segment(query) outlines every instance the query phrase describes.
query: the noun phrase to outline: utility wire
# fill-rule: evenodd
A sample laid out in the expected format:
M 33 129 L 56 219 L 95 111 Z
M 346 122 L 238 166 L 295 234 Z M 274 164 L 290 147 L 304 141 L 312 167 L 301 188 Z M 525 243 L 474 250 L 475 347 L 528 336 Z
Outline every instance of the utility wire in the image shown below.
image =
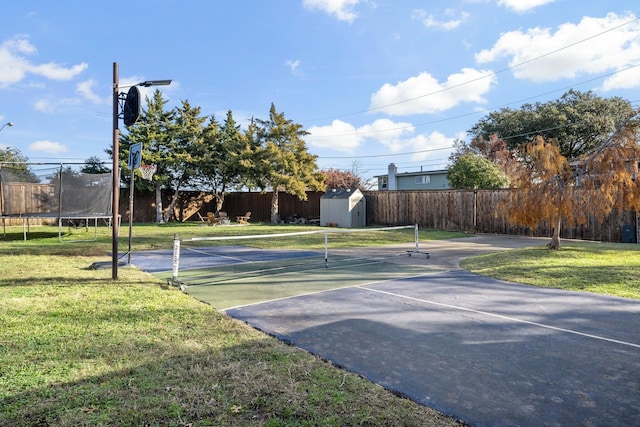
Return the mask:
M 575 46 L 613 31 L 640 20 L 639 17 L 583 39 L 546 53 L 522 62 L 476 78 L 445 88 L 425 94 L 381 106 L 355 112 L 315 119 L 305 121 L 310 122 L 344 117 L 367 113 L 410 102 L 464 86 L 506 72 L 551 55 Z

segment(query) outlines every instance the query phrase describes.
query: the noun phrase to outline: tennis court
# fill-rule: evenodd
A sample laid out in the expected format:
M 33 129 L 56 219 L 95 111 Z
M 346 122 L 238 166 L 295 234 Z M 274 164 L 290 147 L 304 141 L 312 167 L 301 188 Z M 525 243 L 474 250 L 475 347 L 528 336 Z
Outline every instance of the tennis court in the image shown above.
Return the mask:
M 640 417 L 640 334 L 640 303 L 634 300 L 517 285 L 475 275 L 459 269 L 455 260 L 467 255 L 516 247 L 539 245 L 541 241 L 520 238 L 498 239 L 494 236 L 478 236 L 457 241 L 429 242 L 430 259 L 406 254 L 413 246 L 394 245 L 383 250 L 362 248 L 333 252 L 325 266 L 322 251 L 301 251 L 290 266 L 276 265 L 276 259 L 251 261 L 263 265 L 250 275 L 235 266 L 233 271 L 240 274 L 209 285 L 198 283 L 186 284 L 185 292 L 224 310 L 229 315 L 371 380 L 387 388 L 473 425 L 633 425 Z

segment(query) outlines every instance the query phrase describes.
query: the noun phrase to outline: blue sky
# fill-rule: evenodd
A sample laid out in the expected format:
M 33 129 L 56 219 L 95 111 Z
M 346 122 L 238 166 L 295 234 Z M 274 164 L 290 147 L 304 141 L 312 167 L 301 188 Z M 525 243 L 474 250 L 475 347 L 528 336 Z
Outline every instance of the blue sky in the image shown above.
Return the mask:
M 592 90 L 602 97 L 620 96 L 637 105 L 640 100 L 640 9 L 636 0 L 599 1 L 593 0 L 233 0 L 147 0 L 75 1 L 23 0 L 4 3 L 0 20 L 0 124 L 14 123 L 0 132 L 0 147 L 17 148 L 33 162 L 81 162 L 94 155 L 111 164 L 104 150 L 111 146 L 113 62 L 119 63 L 121 85 L 152 79 L 173 79 L 172 85 L 160 87 L 171 108 L 186 100 L 222 121 L 230 108 L 239 124 L 246 126 L 250 117 L 268 118 L 270 104 L 312 133 L 306 139 L 310 152 L 318 156 L 318 167 L 351 170 L 354 165 L 365 178 L 386 173 L 388 163 L 395 162 L 400 172 L 445 168 L 454 138 L 468 139 L 466 132 L 491 110 L 556 99 L 571 88 L 583 91 Z

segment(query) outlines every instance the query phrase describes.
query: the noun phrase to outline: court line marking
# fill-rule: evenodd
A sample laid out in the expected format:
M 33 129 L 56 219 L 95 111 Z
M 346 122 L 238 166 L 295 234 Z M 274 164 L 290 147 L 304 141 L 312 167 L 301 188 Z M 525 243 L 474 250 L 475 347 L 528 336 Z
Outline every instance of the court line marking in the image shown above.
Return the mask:
M 423 277 L 425 273 L 419 273 L 413 275 L 387 279 L 376 280 L 361 284 L 349 285 L 299 294 L 250 303 L 221 309 L 217 309 L 221 312 L 225 313 L 230 310 L 254 306 L 267 303 L 283 301 L 296 298 L 344 290 L 344 289 L 357 288 L 388 282 L 393 282 L 393 281 Z M 378 264 L 385 263 L 385 261 L 373 261 L 375 262 L 365 263 L 360 265 Z M 359 266 L 358 264 L 352 264 L 348 267 Z M 342 268 L 340 267 L 332 267 L 335 268 Z
M 372 292 L 388 295 L 423 303 L 483 315 L 535 326 L 552 330 L 590 338 L 613 343 L 619 344 L 636 348 L 640 348 L 640 344 L 633 343 L 600 336 L 581 332 L 573 330 L 521 319 L 514 318 L 512 317 L 469 308 L 418 298 L 408 296 L 392 292 L 374 289 L 366 287 L 371 284 L 365 284 L 363 285 L 356 285 L 356 287 Z

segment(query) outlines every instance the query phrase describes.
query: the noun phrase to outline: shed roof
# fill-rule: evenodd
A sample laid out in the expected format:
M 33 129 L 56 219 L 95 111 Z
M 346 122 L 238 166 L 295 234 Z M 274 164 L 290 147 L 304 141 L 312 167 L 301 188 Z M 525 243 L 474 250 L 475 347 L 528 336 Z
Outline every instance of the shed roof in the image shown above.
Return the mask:
M 326 193 L 320 199 L 348 199 L 355 195 L 363 195 L 357 188 L 353 188 L 347 189 L 342 188 L 338 189 L 328 189 Z

